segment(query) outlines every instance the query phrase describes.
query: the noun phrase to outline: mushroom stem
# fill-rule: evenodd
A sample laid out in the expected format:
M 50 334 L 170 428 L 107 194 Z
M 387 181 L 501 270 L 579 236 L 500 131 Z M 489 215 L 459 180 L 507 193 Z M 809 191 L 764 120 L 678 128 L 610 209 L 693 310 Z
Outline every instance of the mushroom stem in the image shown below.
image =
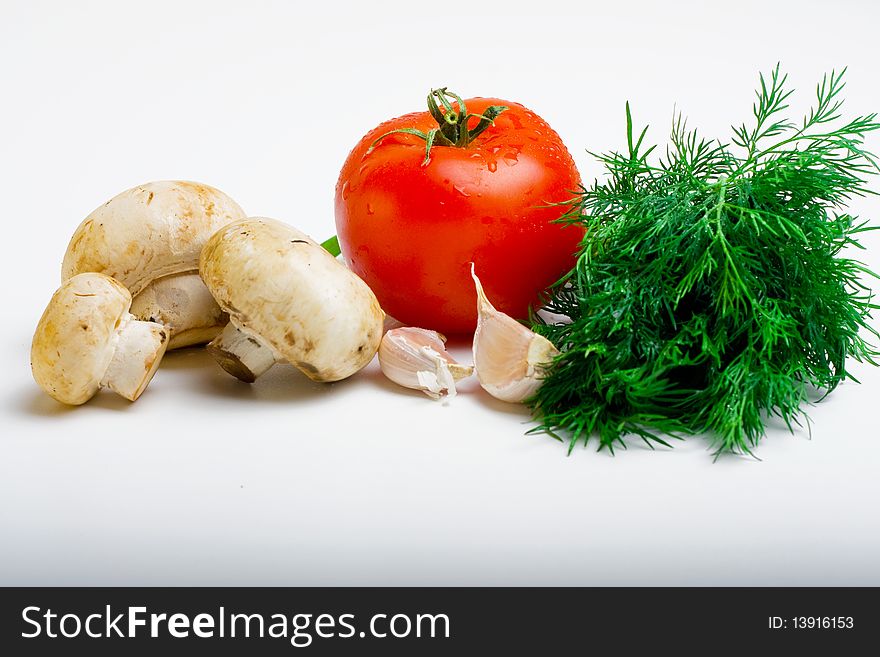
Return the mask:
M 168 329 L 157 323 L 138 320 L 129 313 L 122 321 L 116 331 L 116 345 L 109 365 L 101 382 L 102 387 L 106 386 L 130 401 L 136 400 L 144 390 L 152 378 L 168 346 Z
M 228 319 L 207 289 L 196 271 L 166 276 L 155 280 L 135 296 L 132 303 L 131 313 L 141 320 L 161 323 L 170 329 L 169 350 L 208 342 L 217 336 Z
M 206 348 L 222 368 L 235 377 L 247 383 L 252 383 L 281 359 L 270 345 L 258 335 L 243 331 L 230 322 L 217 337 Z

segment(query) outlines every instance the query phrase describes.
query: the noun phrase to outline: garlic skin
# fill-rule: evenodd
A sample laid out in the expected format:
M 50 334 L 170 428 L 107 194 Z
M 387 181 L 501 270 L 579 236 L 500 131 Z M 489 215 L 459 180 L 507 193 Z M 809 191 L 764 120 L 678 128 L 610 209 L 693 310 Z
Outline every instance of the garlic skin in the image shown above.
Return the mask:
M 445 338 L 435 331 L 412 327 L 400 327 L 387 331 L 381 341 L 378 352 L 380 367 L 387 378 L 404 387 L 422 391 L 434 400 L 440 399 L 444 391 L 450 398 L 456 395 L 455 382 L 473 374 L 473 366 L 458 364 L 445 349 Z
M 560 352 L 550 341 L 530 330 L 509 316 L 495 309 L 486 296 L 472 263 L 471 270 L 477 293 L 478 311 L 478 321 L 473 344 L 474 365 L 481 386 L 492 396 L 505 402 L 520 403 L 534 394 L 542 383 L 546 368 Z

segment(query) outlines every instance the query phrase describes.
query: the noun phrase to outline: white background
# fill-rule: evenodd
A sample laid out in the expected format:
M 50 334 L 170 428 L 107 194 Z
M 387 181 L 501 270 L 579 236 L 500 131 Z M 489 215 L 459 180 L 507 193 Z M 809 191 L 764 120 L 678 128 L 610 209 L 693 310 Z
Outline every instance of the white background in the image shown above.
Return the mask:
M 630 99 L 637 124 L 650 123 L 652 139 L 664 141 L 675 105 L 708 135 L 727 137 L 729 124 L 748 119 L 757 73 L 781 61 L 799 91 L 793 106 L 804 111 L 821 72 L 849 64 L 847 107 L 852 113 L 880 110 L 876 2 L 649 3 L 645 2 L 302 3 L 286 2 L 2 2 L 0 6 L 0 172 L 3 207 L 0 484 L 0 584 L 880 584 L 878 370 L 854 367 L 863 385 L 846 384 L 812 411 L 812 438 L 773 429 L 754 459 L 727 456 L 714 463 L 705 439 L 654 452 L 635 444 L 615 457 L 578 448 L 570 457 L 550 438 L 522 435 L 530 426 L 526 410 L 491 400 L 471 380 L 448 407 L 385 383 L 375 364 L 351 380 L 328 387 L 310 383 L 292 368 L 278 366 L 252 387 L 228 378 L 199 350 L 169 355 L 145 396 L 133 405 L 104 392 L 82 408 L 66 409 L 41 393 L 29 376 L 30 333 L 58 281 L 61 259 L 72 230 L 92 209 L 124 189 L 152 179 L 192 179 L 218 186 L 251 213 L 278 217 L 322 239 L 333 233 L 333 189 L 341 162 L 361 135 L 384 119 L 421 108 L 428 88 L 446 85 L 465 96 L 490 95 L 522 102 L 542 115 L 565 139 L 587 181 L 600 173 L 585 150 L 603 151 L 624 144 L 624 101 Z M 880 204 L 874 199 L 854 202 L 854 211 L 877 220 Z M 880 269 L 880 239 L 871 236 L 866 259 Z

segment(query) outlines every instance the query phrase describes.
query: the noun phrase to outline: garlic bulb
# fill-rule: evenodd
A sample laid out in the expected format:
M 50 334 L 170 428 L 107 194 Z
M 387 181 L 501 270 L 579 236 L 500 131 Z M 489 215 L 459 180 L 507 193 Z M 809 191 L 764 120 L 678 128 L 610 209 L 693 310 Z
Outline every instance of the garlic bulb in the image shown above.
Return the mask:
M 456 394 L 455 382 L 473 374 L 473 366 L 458 364 L 445 349 L 445 338 L 435 331 L 411 327 L 402 327 L 387 331 L 380 344 L 378 352 L 380 366 L 386 377 L 402 386 L 422 391 L 433 399 L 439 399 L 444 391 L 450 398 Z
M 474 364 L 481 386 L 495 398 L 505 401 L 519 403 L 533 395 L 541 385 L 545 369 L 559 353 L 550 341 L 530 330 L 509 316 L 495 309 L 486 296 L 472 263 L 472 276 L 475 283 L 478 300 L 478 322 L 473 344 Z

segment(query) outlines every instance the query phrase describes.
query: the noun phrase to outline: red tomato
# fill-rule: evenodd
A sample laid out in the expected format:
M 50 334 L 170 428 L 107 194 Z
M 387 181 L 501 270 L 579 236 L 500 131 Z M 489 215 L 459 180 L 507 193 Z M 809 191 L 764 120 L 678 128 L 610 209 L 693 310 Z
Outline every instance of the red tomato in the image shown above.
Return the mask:
M 414 128 L 424 133 L 438 126 L 438 118 L 451 122 L 460 108 L 455 102 L 446 111 L 411 113 L 384 123 L 366 134 L 347 157 L 336 185 L 335 214 L 340 248 L 351 269 L 372 288 L 385 312 L 406 324 L 453 334 L 473 331 L 476 321 L 476 298 L 469 265 L 472 261 L 490 300 L 500 310 L 516 318 L 527 318 L 529 306 L 537 306 L 541 293 L 574 265 L 574 254 L 583 235 L 582 228 L 555 223 L 565 208 L 549 205 L 570 200 L 581 183 L 574 161 L 556 132 L 540 117 L 520 104 L 496 99 L 466 99 L 466 111 L 480 115 L 496 105 L 507 108 L 465 147 L 433 145 L 426 165 L 426 141 L 415 135 L 389 131 Z M 461 125 L 473 130 L 481 120 L 458 116 Z

